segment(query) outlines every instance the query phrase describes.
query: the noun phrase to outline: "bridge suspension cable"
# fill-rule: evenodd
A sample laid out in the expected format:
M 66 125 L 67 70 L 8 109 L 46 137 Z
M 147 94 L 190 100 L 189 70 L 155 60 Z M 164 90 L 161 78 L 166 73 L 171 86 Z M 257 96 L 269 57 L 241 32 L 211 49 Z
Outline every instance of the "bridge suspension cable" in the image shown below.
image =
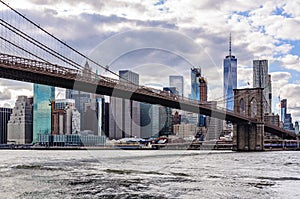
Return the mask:
M 107 71 L 130 84 L 135 85 L 133 86 L 138 86 L 138 85 L 120 76 L 116 73 L 111 70 L 105 66 L 103 66 L 97 62 L 93 60 L 87 56 L 83 54 L 71 46 L 61 40 L 53 35 L 31 20 L 24 15 L 13 8 L 6 3 L 4 1 L 0 0 L 0 2 L 19 16 L 21 17 L 38 29 L 55 40 L 75 53 L 81 57 L 86 60 Z M 61 56 L 65 59 L 67 58 L 65 56 Z M 60 53 L 55 53 L 58 54 Z M 96 72 L 91 72 L 94 73 Z M 39 43 L 38 45 L 40 45 Z M 77 63 L 76 65 L 78 65 Z M 81 68 L 83 68 L 82 66 Z

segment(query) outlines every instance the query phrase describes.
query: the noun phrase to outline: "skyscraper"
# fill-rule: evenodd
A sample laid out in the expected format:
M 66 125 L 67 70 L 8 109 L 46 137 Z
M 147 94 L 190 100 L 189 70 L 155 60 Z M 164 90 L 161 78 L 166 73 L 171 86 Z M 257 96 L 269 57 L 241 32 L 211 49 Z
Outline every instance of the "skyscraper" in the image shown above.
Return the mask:
M 281 121 L 283 124 L 283 128 L 287 130 L 294 130 L 294 127 L 293 126 L 291 114 L 287 113 L 287 99 L 282 99 L 281 102 Z
M 81 116 L 80 119 L 80 129 L 81 131 L 86 130 L 93 131 L 95 135 L 102 135 L 102 110 L 104 106 L 104 101 L 103 96 L 97 94 L 84 92 L 82 91 L 67 89 L 66 92 L 66 98 L 69 99 L 74 99 L 75 101 L 75 106 L 76 108 L 79 112 Z M 93 75 L 92 69 L 86 61 L 83 71 L 88 77 L 92 77 Z M 74 84 L 75 88 L 76 90 L 76 84 L 75 86 Z
M 1 106 L 0 111 L 0 144 L 6 144 L 7 142 L 7 125 L 10 118 L 11 112 L 12 114 L 12 109 L 10 108 L 2 108 Z
M 199 80 L 200 86 L 200 101 L 202 102 L 206 102 L 207 100 L 207 80 L 203 77 L 202 76 Z
M 91 101 L 91 94 L 89 93 L 84 92 L 75 90 L 67 89 L 66 92 L 66 99 L 74 99 L 75 101 L 75 105 L 76 109 L 80 112 L 81 116 L 80 121 L 81 126 L 81 130 L 84 130 L 87 125 L 84 122 L 85 102 L 86 103 L 90 103 Z
M 230 34 L 229 47 L 229 55 L 226 56 L 223 63 L 224 69 L 224 74 L 223 72 L 224 77 L 223 78 L 224 82 L 223 87 L 224 85 L 223 90 L 227 109 L 232 110 L 234 109 L 233 89 L 236 89 L 237 87 L 237 59 L 231 53 L 231 36 Z
M 207 102 L 207 81 L 204 77 L 200 77 L 199 81 L 200 85 L 200 102 Z M 198 124 L 199 122 L 198 126 L 205 127 L 206 125 L 206 116 L 204 115 L 199 115 Z
M 199 79 L 201 76 L 201 69 L 200 67 L 198 68 L 191 68 L 191 94 L 190 98 L 193 100 L 195 100 L 199 101 L 200 99 L 200 84 Z
M 281 116 L 280 120 L 283 124 L 284 123 L 286 112 L 287 114 L 287 99 L 282 99 L 280 103 L 281 103 L 280 106 L 281 112 Z
M 7 141 L 8 143 L 21 144 L 28 144 L 32 142 L 32 98 L 28 98 L 25 96 L 18 96 L 18 97 L 15 103 L 15 107 L 13 108 L 12 113 L 10 119 L 8 123 Z M 51 127 L 51 118 L 50 119 L 50 129 Z M 42 122 L 44 118 L 40 118 Z M 51 113 L 50 112 L 50 117 L 51 117 Z
M 184 85 L 183 76 L 169 76 L 169 86 L 172 87 L 176 87 L 177 92 L 178 90 L 179 96 L 184 96 Z
M 160 106 L 158 105 L 154 105 L 146 103 L 140 103 L 140 107 L 141 115 L 140 114 L 141 136 L 143 138 L 148 138 L 152 136 L 157 136 L 159 135 L 160 127 L 159 123 L 160 121 L 160 113 L 159 115 Z
M 189 97 L 190 99 L 198 101 L 200 100 L 200 84 L 201 72 L 201 68 L 199 67 L 197 68 L 193 67 L 195 68 L 191 68 L 191 93 Z M 189 123 L 193 124 L 197 126 L 199 126 L 200 116 L 199 114 L 192 113 L 188 113 L 187 116 Z
M 135 101 L 126 99 L 118 98 L 112 96 L 110 99 L 109 120 L 110 120 L 109 124 L 109 128 L 110 138 L 118 139 L 128 137 L 140 137 L 140 102 Z M 119 70 L 120 81 L 125 81 L 127 80 L 133 83 L 131 86 L 135 87 L 135 86 L 139 84 L 139 75 L 129 70 Z
M 256 88 L 264 88 L 263 95 L 264 93 L 264 101 L 265 113 L 271 113 L 271 109 L 272 105 L 271 103 L 272 98 L 271 85 L 271 77 L 268 73 L 268 60 L 253 60 L 253 87 Z
M 51 135 L 51 110 L 50 101 L 55 99 L 55 87 L 51 86 L 36 84 L 34 84 L 34 88 L 33 109 L 33 143 L 36 143 L 38 138 L 38 134 L 44 134 Z

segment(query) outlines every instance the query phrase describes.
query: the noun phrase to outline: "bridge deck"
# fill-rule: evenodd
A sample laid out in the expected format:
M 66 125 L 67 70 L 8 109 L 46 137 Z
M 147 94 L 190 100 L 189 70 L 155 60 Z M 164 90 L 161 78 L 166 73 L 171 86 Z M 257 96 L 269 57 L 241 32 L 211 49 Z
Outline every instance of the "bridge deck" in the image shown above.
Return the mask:
M 5 78 L 22 81 L 42 84 L 94 93 L 111 96 L 129 99 L 152 104 L 159 104 L 163 106 L 174 108 L 205 115 L 221 119 L 230 121 L 234 123 L 257 123 L 256 119 L 217 107 L 213 106 L 211 102 L 204 103 L 192 100 L 166 92 L 147 87 L 135 85 L 129 82 L 122 81 L 99 75 L 86 71 L 82 71 L 35 60 L 0 53 L 0 77 Z M 265 126 L 265 130 L 269 132 L 278 132 L 290 138 L 294 138 L 297 136 L 291 132 L 284 131 L 284 130 L 273 125 L 267 124 Z

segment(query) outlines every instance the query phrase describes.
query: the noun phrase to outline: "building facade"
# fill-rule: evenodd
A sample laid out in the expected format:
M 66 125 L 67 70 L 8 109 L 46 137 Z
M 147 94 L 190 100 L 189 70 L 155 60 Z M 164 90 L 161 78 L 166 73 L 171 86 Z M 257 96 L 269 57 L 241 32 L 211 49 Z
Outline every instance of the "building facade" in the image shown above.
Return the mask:
M 87 131 L 93 131 L 95 135 L 99 135 L 103 133 L 102 130 L 102 126 L 103 118 L 99 116 L 100 111 L 102 116 L 103 115 L 102 110 L 103 112 L 104 102 L 104 96 L 93 93 L 89 93 L 76 90 L 71 89 L 67 89 L 66 92 L 66 99 L 74 99 L 75 101 L 75 106 L 76 108 L 79 112 L 81 116 L 80 119 L 80 130 L 82 131 L 86 130 Z M 92 72 L 92 68 L 89 66 L 88 62 L 86 62 L 83 70 L 83 74 L 88 77 L 92 78 L 95 74 Z M 76 89 L 76 83 L 75 81 L 74 88 L 75 89 Z M 96 90 L 96 86 L 95 88 L 95 92 Z
M 105 134 L 103 129 L 104 117 L 104 110 L 105 102 L 104 98 L 98 97 L 100 98 L 93 99 L 93 98 L 89 101 L 91 102 L 86 102 L 84 105 L 84 111 L 82 116 L 83 118 L 83 125 L 84 125 L 83 129 L 93 131 L 95 135 L 99 135 L 100 136 Z
M 143 138 L 158 137 L 160 129 L 160 106 L 158 105 L 154 105 L 146 103 L 140 103 L 140 110 L 141 114 L 140 115 L 141 133 L 141 137 Z
M 50 101 L 55 99 L 55 87 L 51 86 L 44 85 L 38 84 L 34 84 L 33 89 L 34 94 L 33 103 L 33 143 L 37 143 L 38 134 L 45 134 L 50 135 L 51 133 L 51 110 Z
M 199 79 L 201 76 L 201 68 L 199 67 L 197 68 L 191 68 L 191 93 L 190 98 L 193 100 L 195 100 L 199 101 L 200 99 L 200 84 Z
M 173 128 L 174 128 L 174 133 L 177 137 L 182 138 L 194 138 L 196 134 L 196 126 L 193 124 L 187 124 L 184 123 L 180 124 L 175 124 Z
M 14 144 L 28 144 L 32 143 L 33 135 L 33 122 L 32 118 L 33 114 L 32 111 L 33 99 L 31 98 L 27 98 L 27 96 L 18 96 L 18 97 L 15 103 L 15 107 L 13 108 L 7 128 L 7 143 Z M 51 125 L 50 123 L 50 127 L 51 129 Z
M 264 115 L 264 122 L 267 123 L 268 123 L 278 126 L 280 125 L 279 115 L 278 114 L 274 115 L 276 114 L 270 114 L 268 113 Z
M 0 144 L 6 144 L 7 142 L 7 130 L 8 122 L 10 118 L 12 111 L 12 109 L 10 108 L 2 108 L 1 106 L 0 111 Z
M 283 122 L 283 127 L 285 130 L 294 131 L 293 122 L 292 123 L 292 118 L 291 113 L 290 115 L 289 113 L 285 115 L 284 124 Z
M 297 120 L 295 123 L 295 134 L 298 135 L 299 135 L 299 122 Z
M 223 62 L 223 68 L 224 66 L 223 75 L 223 92 L 225 99 L 225 105 L 226 109 L 231 110 L 235 109 L 234 108 L 234 100 L 233 89 L 236 89 L 237 87 L 237 58 L 233 55 L 231 53 L 231 38 L 230 36 L 229 49 L 229 55 L 226 56 Z
M 253 60 L 253 87 L 256 88 L 264 88 L 263 95 L 264 93 L 264 101 L 265 113 L 271 113 L 272 111 L 272 94 L 271 79 L 271 75 L 268 74 L 268 60 Z
M 202 76 L 199 80 L 200 94 L 200 101 L 203 102 L 207 102 L 207 80 L 203 77 Z
M 281 113 L 280 112 L 281 116 L 280 120 L 283 124 L 284 123 L 285 117 L 285 116 L 287 113 L 287 99 L 282 99 L 280 103 L 280 107 Z
M 140 126 L 140 102 L 135 101 L 126 99 L 119 98 L 112 96 L 110 97 L 109 120 L 109 128 L 110 138 L 117 139 L 129 137 L 141 137 Z M 135 87 L 139 84 L 139 75 L 129 70 L 119 70 L 120 81 L 127 82 L 128 86 Z M 132 84 L 128 82 L 134 83 Z
M 292 123 L 292 118 L 291 114 L 287 113 L 287 99 L 282 99 L 281 102 L 281 121 L 283 125 L 283 127 L 285 130 L 294 131 L 293 122 Z
M 80 133 L 80 114 L 76 108 L 75 105 L 75 100 L 71 99 L 60 99 L 58 100 L 52 101 L 52 135 L 55 135 L 76 134 Z
M 169 76 L 169 86 L 171 87 L 175 87 L 178 92 L 178 95 L 183 97 L 184 95 L 184 81 L 183 76 L 177 76 L 173 75 L 175 76 Z
M 205 139 L 208 140 L 218 140 L 223 130 L 223 121 L 219 119 L 212 116 L 213 117 L 206 117 L 206 124 L 207 130 Z M 215 108 L 217 107 L 217 102 L 213 101 L 212 102 L 211 100 L 210 105 Z
M 199 81 L 200 87 L 200 102 L 207 102 L 207 81 L 204 77 L 200 77 Z M 198 124 L 198 126 L 202 127 L 206 127 L 206 116 L 204 115 L 199 115 Z

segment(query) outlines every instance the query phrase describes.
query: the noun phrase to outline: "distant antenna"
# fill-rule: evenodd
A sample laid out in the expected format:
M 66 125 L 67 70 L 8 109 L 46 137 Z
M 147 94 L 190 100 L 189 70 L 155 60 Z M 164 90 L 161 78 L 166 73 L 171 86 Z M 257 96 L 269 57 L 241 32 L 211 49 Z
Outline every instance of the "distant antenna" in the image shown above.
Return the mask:
M 231 33 L 230 31 L 229 44 L 229 55 L 231 58 Z

